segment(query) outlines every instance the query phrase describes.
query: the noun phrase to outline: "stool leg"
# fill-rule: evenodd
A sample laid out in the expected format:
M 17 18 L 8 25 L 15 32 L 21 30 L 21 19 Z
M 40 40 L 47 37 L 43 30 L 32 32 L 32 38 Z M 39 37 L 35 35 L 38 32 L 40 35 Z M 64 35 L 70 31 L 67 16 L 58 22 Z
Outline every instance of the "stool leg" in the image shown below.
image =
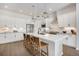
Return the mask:
M 48 45 L 47 47 L 47 57 L 48 55 Z
M 40 57 L 41 55 L 41 47 L 40 49 Z

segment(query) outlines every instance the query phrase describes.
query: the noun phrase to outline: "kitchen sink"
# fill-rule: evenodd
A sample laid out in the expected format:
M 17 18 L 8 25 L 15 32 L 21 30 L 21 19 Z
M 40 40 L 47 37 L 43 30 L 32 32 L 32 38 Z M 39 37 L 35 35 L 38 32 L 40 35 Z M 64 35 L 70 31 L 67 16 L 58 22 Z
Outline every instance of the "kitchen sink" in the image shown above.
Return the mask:
M 51 34 L 55 35 L 59 33 L 60 32 L 49 32 L 49 34 Z

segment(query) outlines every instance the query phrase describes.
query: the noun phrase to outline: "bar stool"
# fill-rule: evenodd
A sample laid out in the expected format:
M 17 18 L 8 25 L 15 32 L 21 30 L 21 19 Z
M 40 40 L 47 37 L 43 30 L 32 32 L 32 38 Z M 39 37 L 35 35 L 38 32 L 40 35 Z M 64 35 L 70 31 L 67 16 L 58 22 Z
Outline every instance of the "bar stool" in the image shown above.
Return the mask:
M 25 47 L 26 49 L 26 34 L 23 34 L 24 39 L 23 44 Z
M 30 35 L 27 35 L 26 40 L 26 48 L 30 49 L 31 44 L 30 39 Z
M 28 47 L 30 44 L 30 35 L 23 34 L 24 38 L 24 44 L 25 48 L 29 48 Z
M 41 40 L 37 37 L 33 36 L 32 39 L 33 43 L 32 41 L 32 45 L 34 46 L 34 52 L 32 52 L 36 55 L 44 56 L 48 56 L 48 44 L 44 42 L 40 41 Z M 43 50 L 43 48 L 46 48 L 46 51 Z

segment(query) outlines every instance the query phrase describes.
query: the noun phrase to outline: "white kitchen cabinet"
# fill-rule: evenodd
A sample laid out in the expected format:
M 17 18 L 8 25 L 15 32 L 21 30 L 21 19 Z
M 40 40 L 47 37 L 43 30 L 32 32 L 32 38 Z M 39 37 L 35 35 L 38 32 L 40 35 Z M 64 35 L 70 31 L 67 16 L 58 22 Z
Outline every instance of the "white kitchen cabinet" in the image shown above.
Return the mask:
M 75 7 L 77 6 L 74 5 L 70 5 L 72 6 L 69 6 L 58 11 L 57 12 L 57 18 L 59 27 L 69 27 L 67 26 L 75 27 L 76 25 L 76 12 Z
M 16 36 L 15 38 L 14 33 L 6 33 L 6 37 L 5 42 L 11 42 L 15 41 Z
M 68 37 L 63 40 L 63 44 L 64 44 L 71 47 L 76 47 L 76 36 L 74 35 L 69 35 Z
M 13 42 L 23 40 L 23 34 L 21 33 L 1 33 L 0 36 L 0 44 L 11 42 Z
M 64 27 L 67 26 L 67 19 L 63 19 L 66 18 L 65 15 L 57 15 L 58 23 L 59 28 L 60 27 Z
M 23 40 L 23 34 L 21 33 L 15 33 L 14 35 L 16 39 L 16 41 Z
M 57 19 L 58 17 L 58 23 L 59 27 L 69 27 L 67 26 L 75 27 L 75 25 L 76 19 L 75 21 L 76 17 L 75 19 L 75 13 L 73 12 L 71 13 L 67 13 L 62 15 L 58 15 Z
M 0 43 L 4 43 L 6 37 L 5 34 L 1 33 L 3 34 L 0 34 Z

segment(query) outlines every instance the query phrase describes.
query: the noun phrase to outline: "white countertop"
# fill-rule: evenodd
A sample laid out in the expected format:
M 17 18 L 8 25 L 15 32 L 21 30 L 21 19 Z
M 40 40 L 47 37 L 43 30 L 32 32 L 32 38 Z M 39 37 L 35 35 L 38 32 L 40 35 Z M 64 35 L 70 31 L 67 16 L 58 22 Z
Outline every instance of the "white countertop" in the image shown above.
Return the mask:
M 63 34 L 59 34 L 55 35 L 51 34 L 46 34 L 44 35 L 31 33 L 27 33 L 27 34 L 35 36 L 41 38 L 41 39 L 49 41 L 54 42 L 61 40 L 67 37 L 69 35 Z

